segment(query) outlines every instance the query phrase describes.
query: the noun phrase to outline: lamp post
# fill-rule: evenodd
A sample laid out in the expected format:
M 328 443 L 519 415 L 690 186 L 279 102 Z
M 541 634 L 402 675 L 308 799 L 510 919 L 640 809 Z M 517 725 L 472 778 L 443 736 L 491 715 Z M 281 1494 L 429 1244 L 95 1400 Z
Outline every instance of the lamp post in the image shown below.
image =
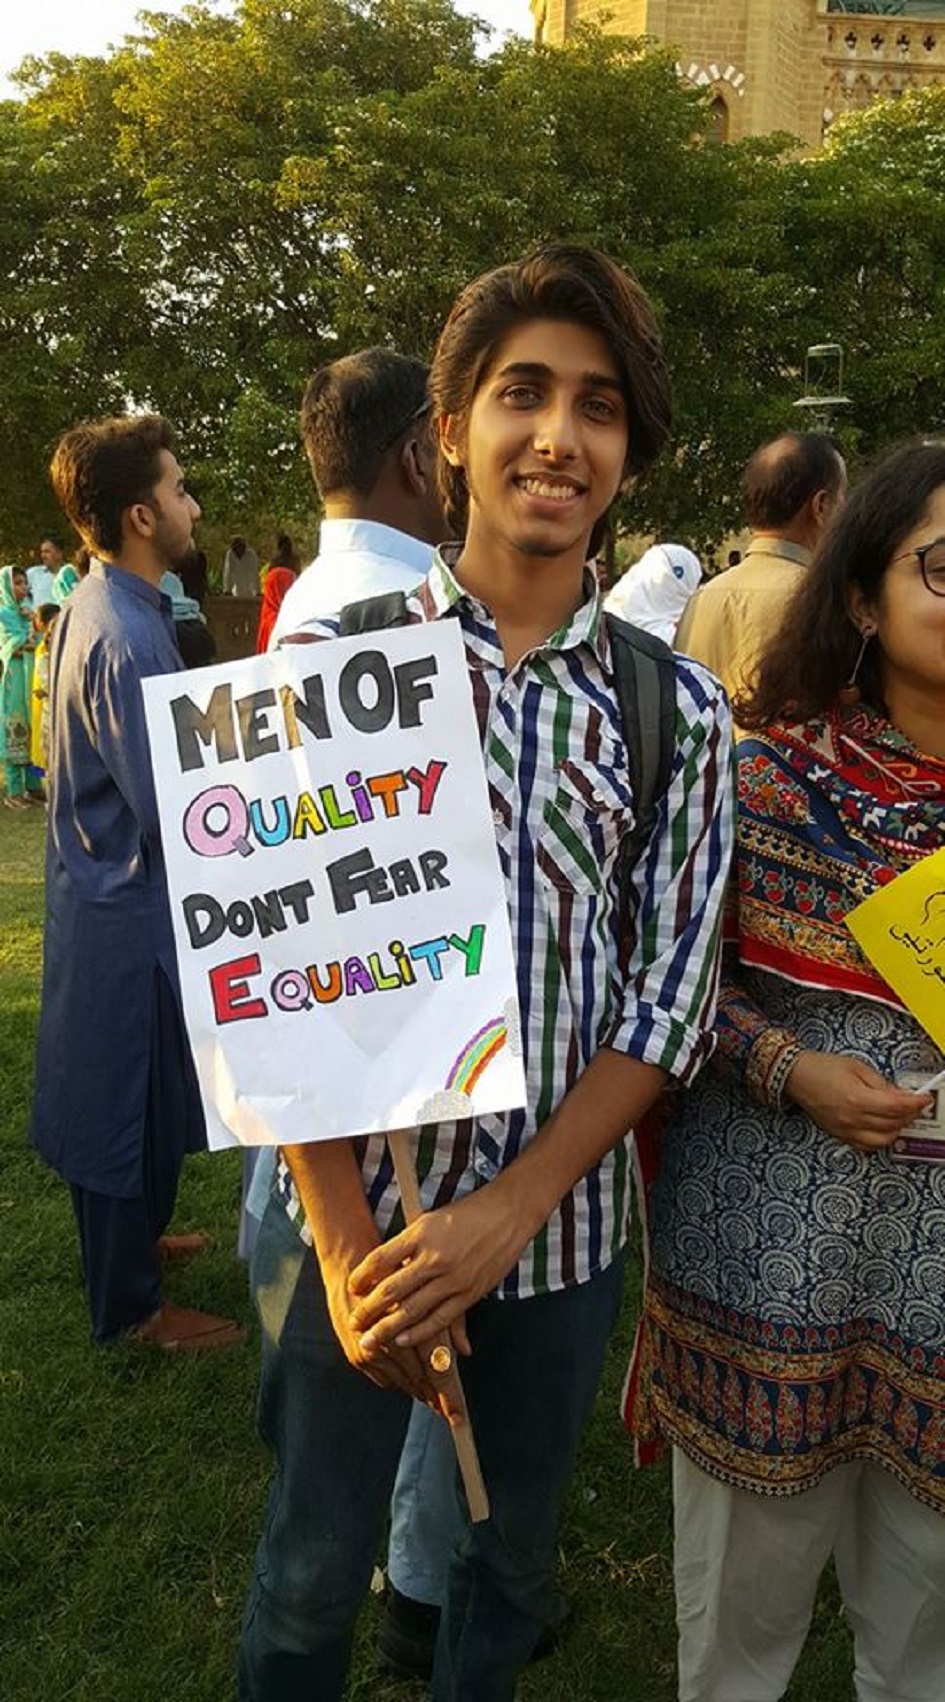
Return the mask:
M 852 405 L 850 398 L 843 393 L 843 377 L 844 355 L 842 346 L 836 342 L 808 346 L 806 351 L 804 369 L 804 395 L 792 405 L 807 412 L 807 429 L 825 432 L 829 430 L 835 413 Z

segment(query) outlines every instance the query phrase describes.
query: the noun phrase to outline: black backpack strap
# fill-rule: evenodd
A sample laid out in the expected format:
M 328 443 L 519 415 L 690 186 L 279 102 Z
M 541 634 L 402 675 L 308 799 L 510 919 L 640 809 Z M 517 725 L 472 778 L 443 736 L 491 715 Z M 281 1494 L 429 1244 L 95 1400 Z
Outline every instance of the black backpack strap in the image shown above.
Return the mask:
M 629 774 L 634 797 L 635 824 L 621 844 L 618 868 L 618 900 L 621 916 L 630 921 L 630 884 L 633 870 L 651 834 L 658 805 L 669 784 L 676 750 L 676 673 L 672 650 L 660 639 L 608 614 L 614 678 L 628 758 Z
M 406 624 L 408 619 L 406 594 L 400 590 L 381 594 L 351 603 L 342 608 L 339 619 L 339 636 L 343 637 L 382 630 Z

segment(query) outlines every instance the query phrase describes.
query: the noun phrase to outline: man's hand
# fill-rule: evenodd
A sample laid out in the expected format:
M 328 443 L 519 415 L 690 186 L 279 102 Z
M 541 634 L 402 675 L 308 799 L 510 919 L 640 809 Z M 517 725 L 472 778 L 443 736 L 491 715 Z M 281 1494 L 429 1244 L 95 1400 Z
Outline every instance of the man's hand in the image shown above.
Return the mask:
M 428 1405 L 448 1419 L 461 1416 L 443 1382 L 431 1371 L 428 1356 L 412 1347 L 385 1346 L 363 1340 L 359 1332 L 351 1328 L 350 1317 L 353 1301 L 349 1286 L 350 1274 L 348 1265 L 333 1263 L 330 1269 L 322 1262 L 322 1273 L 331 1322 L 348 1363 L 380 1387 L 394 1389 Z
M 823 1130 L 840 1141 L 867 1152 L 889 1147 L 907 1125 L 915 1121 L 931 1102 L 929 1094 L 907 1092 L 893 1086 L 871 1066 L 853 1057 L 806 1050 L 801 1052 L 787 1079 L 786 1092 Z
M 444 1385 L 448 1381 L 432 1372 L 428 1358 L 411 1348 L 403 1349 L 362 1342 L 349 1321 L 355 1298 L 349 1286 L 352 1273 L 378 1246 L 378 1233 L 365 1198 L 360 1173 L 349 1141 L 340 1140 L 284 1147 L 312 1232 L 332 1325 L 348 1363 L 381 1387 L 394 1389 L 426 1403 L 449 1418 L 457 1413 L 455 1398 Z
M 470 1352 L 463 1319 L 467 1310 L 502 1281 L 534 1234 L 537 1226 L 519 1205 L 519 1193 L 507 1173 L 454 1204 L 424 1214 L 396 1237 L 368 1254 L 352 1273 L 349 1286 L 356 1300 L 349 1325 L 359 1336 L 362 1351 L 373 1352 L 378 1345 L 408 1347 L 429 1343 L 448 1325 L 460 1353 Z

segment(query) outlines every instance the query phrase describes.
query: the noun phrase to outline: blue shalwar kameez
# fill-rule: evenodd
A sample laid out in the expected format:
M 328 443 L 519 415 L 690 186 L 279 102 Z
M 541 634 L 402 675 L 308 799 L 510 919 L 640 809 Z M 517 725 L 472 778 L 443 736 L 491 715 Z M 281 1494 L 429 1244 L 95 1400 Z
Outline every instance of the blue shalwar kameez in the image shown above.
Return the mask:
M 116 566 L 96 563 L 63 608 L 53 632 L 50 663 L 50 787 L 43 987 L 31 1138 L 35 1148 L 71 1186 L 94 1336 L 104 1342 L 152 1316 L 161 1302 L 157 1241 L 171 1215 L 183 1155 L 206 1144 L 193 1064 L 182 1021 L 172 928 L 140 679 L 181 669 L 169 602 L 154 586 Z

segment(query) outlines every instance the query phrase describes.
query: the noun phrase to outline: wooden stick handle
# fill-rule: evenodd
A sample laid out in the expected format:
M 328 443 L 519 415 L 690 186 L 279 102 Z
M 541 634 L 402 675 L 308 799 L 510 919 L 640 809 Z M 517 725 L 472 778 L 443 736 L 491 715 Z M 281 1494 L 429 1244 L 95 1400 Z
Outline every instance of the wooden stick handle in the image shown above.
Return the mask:
M 448 1370 L 440 1374 L 434 1373 L 434 1381 L 451 1396 L 450 1405 L 461 1412 L 461 1422 L 450 1427 L 467 1500 L 471 1522 L 480 1522 L 489 1518 L 489 1504 L 451 1337 L 447 1328 L 432 1345 L 419 1350 L 433 1359 L 438 1352 L 448 1355 Z M 404 1130 L 388 1131 L 387 1139 L 392 1158 L 406 1222 L 411 1224 L 423 1211 L 409 1131 Z

